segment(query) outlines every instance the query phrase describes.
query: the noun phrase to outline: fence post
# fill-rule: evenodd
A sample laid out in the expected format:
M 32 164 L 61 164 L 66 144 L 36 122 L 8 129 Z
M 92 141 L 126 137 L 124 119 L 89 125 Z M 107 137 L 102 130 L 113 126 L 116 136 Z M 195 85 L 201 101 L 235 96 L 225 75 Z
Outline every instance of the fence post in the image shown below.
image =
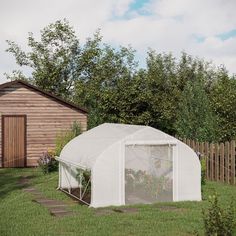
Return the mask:
M 224 144 L 222 143 L 220 143 L 220 163 L 219 161 L 220 165 L 220 181 L 223 182 L 224 182 L 224 169 L 225 165 L 224 160 Z
M 229 164 L 230 150 L 230 146 L 228 141 L 226 142 L 225 143 L 225 182 L 229 184 L 230 183 L 230 179 L 229 176 L 230 178 Z
M 213 182 L 214 178 L 214 146 L 212 142 L 210 145 L 210 178 Z
M 235 140 L 232 140 L 231 143 L 231 184 L 233 184 L 234 186 L 235 182 Z
M 204 143 L 202 142 L 201 141 L 199 151 L 204 157 L 205 155 L 204 150 L 205 152 L 204 147 Z
M 186 141 L 186 143 L 190 148 L 190 140 L 188 138 Z
M 200 142 L 196 141 L 195 150 L 197 152 L 199 152 L 199 143 Z
M 214 167 L 215 173 L 215 180 L 218 181 L 219 181 L 219 147 L 218 143 L 215 143 L 215 152 L 214 165 L 215 169 Z
M 190 144 L 192 149 L 195 151 L 196 151 L 195 148 L 195 141 L 194 140 L 190 140 Z
M 206 177 L 209 181 L 210 177 L 209 172 L 210 174 L 209 167 L 210 169 L 209 162 L 210 157 L 209 154 L 209 144 L 207 141 L 205 144 L 205 148 L 204 153 L 206 160 Z

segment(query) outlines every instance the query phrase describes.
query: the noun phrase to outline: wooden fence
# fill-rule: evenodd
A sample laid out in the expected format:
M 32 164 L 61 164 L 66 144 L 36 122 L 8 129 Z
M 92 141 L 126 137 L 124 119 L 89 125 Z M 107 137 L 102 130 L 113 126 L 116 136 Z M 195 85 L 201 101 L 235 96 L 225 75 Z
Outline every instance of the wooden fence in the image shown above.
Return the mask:
M 235 176 L 236 171 L 235 170 L 235 159 L 236 161 L 235 152 L 235 142 L 234 140 L 230 142 L 220 143 L 197 142 L 193 140 L 185 139 L 180 139 L 181 141 L 185 143 L 189 146 L 196 152 L 199 154 L 200 158 L 204 158 L 206 161 L 206 178 L 209 180 L 214 181 L 218 181 L 223 182 L 234 185 L 236 181 Z

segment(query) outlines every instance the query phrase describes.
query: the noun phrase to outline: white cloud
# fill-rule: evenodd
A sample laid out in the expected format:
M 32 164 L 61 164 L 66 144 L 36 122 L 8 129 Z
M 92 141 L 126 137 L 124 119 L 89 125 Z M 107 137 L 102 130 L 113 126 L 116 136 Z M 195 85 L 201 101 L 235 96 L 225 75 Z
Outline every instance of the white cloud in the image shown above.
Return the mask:
M 7 46 L 5 42 L 6 39 L 14 40 L 25 48 L 28 32 L 32 32 L 36 35 L 40 35 L 38 31 L 50 23 L 60 19 L 67 18 L 75 29 L 82 42 L 94 33 L 97 28 L 100 28 L 106 42 L 116 45 L 120 44 L 125 45 L 131 44 L 138 52 L 139 57 L 146 57 L 145 52 L 149 46 L 159 52 L 172 51 L 176 56 L 182 51 L 211 60 L 218 64 L 224 63 L 232 73 L 236 73 L 236 36 L 225 40 L 220 39 L 217 35 L 222 34 L 236 28 L 236 0 L 152 0 L 144 5 L 143 10 L 150 13 L 142 16 L 140 9 L 129 9 L 130 4 L 136 0 L 88 0 L 84 1 L 70 0 L 42 0 L 38 1 L 34 0 L 23 0 L 19 1 L 9 0 L 1 0 L 0 17 L 0 83 L 3 78 L 2 72 L 9 72 L 15 68 L 14 58 L 8 53 L 3 52 Z M 205 40 L 196 40 L 195 35 Z
M 153 0 L 145 6 L 145 10 L 151 14 L 142 16 L 136 14 L 132 19 L 109 22 L 104 26 L 103 31 L 106 39 L 117 44 L 121 43 L 130 44 L 143 52 L 149 47 L 156 49 L 159 53 L 165 51 L 174 53 L 174 55 L 179 55 L 182 50 L 188 53 L 211 60 L 217 64 L 225 64 L 231 73 L 236 73 L 236 36 L 226 40 L 220 39 L 217 35 L 226 33 L 236 28 L 236 16 L 235 12 L 236 6 L 236 1 L 232 0 L 225 1 L 219 0 Z M 204 40 L 197 40 L 197 37 L 200 37 Z
M 220 0 L 159 0 L 157 1 L 155 0 L 150 3 L 149 7 L 150 11 L 155 13 L 159 16 L 163 18 L 173 18 L 180 17 L 182 22 L 189 30 L 204 36 L 209 36 L 213 34 L 218 34 L 235 28 L 236 24 L 235 10 L 236 8 L 236 0 L 226 0 L 228 1 Z
M 113 11 L 115 15 L 120 16 L 124 15 L 129 9 L 129 5 L 133 2 L 135 1 L 133 0 L 118 0 L 120 1 L 115 1 L 114 5 L 114 9 Z

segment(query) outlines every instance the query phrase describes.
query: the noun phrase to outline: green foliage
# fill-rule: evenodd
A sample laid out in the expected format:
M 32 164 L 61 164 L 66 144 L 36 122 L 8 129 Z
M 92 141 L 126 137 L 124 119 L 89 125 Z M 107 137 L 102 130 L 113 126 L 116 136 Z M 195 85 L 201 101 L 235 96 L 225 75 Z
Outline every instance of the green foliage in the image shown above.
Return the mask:
M 205 185 L 206 183 L 206 158 L 201 158 L 200 162 L 201 164 L 201 186 Z
M 21 66 L 25 66 L 29 67 L 33 70 L 31 78 L 24 77 L 37 86 L 56 95 L 66 98 L 70 98 L 71 89 L 77 76 L 76 64 L 80 53 L 80 49 L 79 42 L 72 28 L 66 20 L 62 21 L 58 21 L 45 27 L 41 32 L 41 37 L 40 41 L 35 40 L 33 33 L 29 33 L 28 40 L 29 52 L 25 52 L 14 42 L 8 41 L 9 48 L 6 50 L 15 56 L 16 63 Z M 17 74 L 8 75 L 8 78 L 14 79 L 23 77 L 21 72 Z
M 177 73 L 177 63 L 175 58 L 170 54 L 158 54 L 154 51 L 148 51 L 147 64 L 146 79 L 147 101 L 149 105 L 149 109 L 151 117 L 149 125 L 162 130 L 168 133 L 173 134 L 175 133 L 174 126 L 174 122 L 176 118 L 176 109 L 179 99 L 180 94 L 176 77 Z
M 149 104 L 145 86 L 146 86 L 145 82 L 145 78 L 142 72 L 133 76 L 131 80 L 128 76 L 118 80 L 116 86 L 113 88 L 108 89 L 103 93 L 104 95 L 102 98 L 102 113 L 101 118 L 105 121 L 117 123 L 140 124 L 144 124 L 148 125 L 150 123 L 151 115 L 149 109 Z
M 88 127 L 92 128 L 104 122 L 110 122 L 148 125 L 162 130 L 170 134 L 178 134 L 179 136 L 204 141 L 224 141 L 236 138 L 236 81 L 234 76 L 230 77 L 225 68 L 216 69 L 212 64 L 183 52 L 178 60 L 172 54 L 158 53 L 151 49 L 147 52 L 146 69 L 139 68 L 135 56 L 135 51 L 130 47 L 123 47 L 115 48 L 103 43 L 99 30 L 81 46 L 77 35 L 66 19 L 47 25 L 41 32 L 41 40 L 36 40 L 33 34 L 29 34 L 28 41 L 29 51 L 25 52 L 15 42 L 9 41 L 7 51 L 13 54 L 19 66 L 28 66 L 32 71 L 32 76 L 26 76 L 20 71 L 14 70 L 11 75 L 5 75 L 9 80 L 20 79 L 28 81 L 45 90 L 66 99 L 70 100 L 87 108 L 89 112 Z
M 221 141 L 225 141 L 229 140 L 234 139 L 236 138 L 236 122 L 235 124 L 236 116 L 236 81 L 234 77 L 230 78 L 227 71 L 223 68 L 221 68 L 218 73 L 218 77 L 217 79 L 212 86 L 212 88 L 210 92 L 210 97 L 211 103 L 215 113 L 218 114 L 219 130 L 218 134 L 219 136 L 219 140 Z
M 79 168 L 77 168 L 77 173 L 76 177 L 80 184 L 81 184 L 80 188 L 82 192 L 82 193 L 86 190 L 87 193 L 91 193 L 91 170 L 85 169 L 86 170 Z
M 81 126 L 77 122 L 73 122 L 72 126 L 70 130 L 57 136 L 56 141 L 55 154 L 56 156 L 60 156 L 60 154 L 64 146 L 71 140 L 76 137 L 80 134 L 81 134 Z
M 130 48 L 122 47 L 118 49 L 115 49 L 107 45 L 102 43 L 102 39 L 98 31 L 93 39 L 89 38 L 82 51 L 82 55 L 80 59 L 80 70 L 81 72 L 79 78 L 76 82 L 75 87 L 75 92 L 74 101 L 78 102 L 89 109 L 89 128 L 96 126 L 101 123 L 111 121 L 118 122 L 120 113 L 119 103 L 115 109 L 113 106 L 116 102 L 117 95 L 120 99 L 122 95 L 117 93 L 125 88 L 122 86 L 128 84 L 123 81 L 130 81 L 136 69 L 136 63 L 134 60 L 134 51 Z M 124 101 L 123 97 L 122 101 Z
M 5 73 L 6 79 L 9 80 L 22 80 L 28 82 L 28 78 L 24 75 L 22 71 L 18 70 L 14 70 L 13 69 L 12 74 L 8 75 L 10 74 Z
M 231 236 L 233 235 L 233 231 L 235 227 L 234 205 L 232 200 L 231 203 L 227 208 L 224 208 L 220 207 L 217 194 L 212 196 L 211 195 L 209 199 L 210 203 L 210 207 L 206 210 L 203 210 L 203 216 L 205 231 L 205 235 L 210 236 L 214 235 L 217 236 Z
M 204 89 L 204 85 L 202 81 L 198 79 L 187 83 L 181 96 L 179 107 L 177 114 L 176 126 L 177 134 L 181 137 L 189 138 L 200 141 L 213 141 L 216 139 L 216 135 L 217 119 L 211 108 L 209 100 L 207 95 Z
M 79 123 L 75 121 L 74 121 L 72 125 L 70 133 L 71 131 L 72 135 L 72 136 L 76 137 L 81 134 L 82 130 L 81 132 L 81 127 Z
M 153 202 L 158 201 L 168 201 L 168 198 L 171 198 L 172 192 L 172 183 L 171 179 L 165 176 L 156 176 L 149 174 L 145 171 L 141 171 L 141 170 L 136 171 L 131 169 L 125 169 L 125 174 L 126 186 L 127 192 L 132 193 L 135 195 L 141 196 L 142 198 Z
M 42 157 L 39 158 L 38 163 L 39 167 L 45 175 L 46 174 L 47 174 L 51 172 L 59 170 L 58 169 L 58 162 L 55 158 L 55 154 L 52 152 L 48 151 L 43 153 Z

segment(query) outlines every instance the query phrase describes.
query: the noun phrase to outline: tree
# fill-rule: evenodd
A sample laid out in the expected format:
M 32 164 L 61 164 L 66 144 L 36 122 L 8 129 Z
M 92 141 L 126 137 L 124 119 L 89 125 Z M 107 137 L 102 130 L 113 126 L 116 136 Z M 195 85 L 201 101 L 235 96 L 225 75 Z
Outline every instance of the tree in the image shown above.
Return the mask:
M 112 107 L 117 96 L 121 97 L 117 94 L 120 84 L 127 80 L 127 81 L 131 80 L 136 71 L 137 65 L 134 59 L 134 52 L 132 48 L 121 47 L 117 49 L 115 49 L 108 45 L 103 43 L 99 32 L 96 32 L 93 38 L 89 38 L 83 48 L 81 54 L 79 68 L 81 72 L 79 77 L 75 84 L 75 92 L 74 101 L 78 101 L 89 109 L 89 127 L 93 127 L 104 122 L 119 122 L 118 106 L 115 110 L 115 114 Z M 124 92 L 129 93 L 129 90 L 125 89 Z
M 8 78 L 13 79 L 24 79 L 47 91 L 59 96 L 66 98 L 70 97 L 71 90 L 78 75 L 77 66 L 77 62 L 80 55 L 81 49 L 79 45 L 79 41 L 72 28 L 66 20 L 58 21 L 45 27 L 41 32 L 40 42 L 36 40 L 33 33 L 29 33 L 28 44 L 30 51 L 25 53 L 15 42 L 8 41 L 9 48 L 6 50 L 15 56 L 16 63 L 21 66 L 26 66 L 32 68 L 32 76 L 28 77 L 24 76 L 22 72 L 16 72 L 12 75 L 8 75 Z
M 145 71 L 140 70 L 135 74 L 130 77 L 124 77 L 118 80 L 116 86 L 112 89 L 108 89 L 104 91 L 103 102 L 102 100 L 103 106 L 103 115 L 104 119 L 108 119 L 109 122 L 121 123 L 132 124 L 136 124 L 149 125 L 151 121 L 150 104 L 148 96 L 148 93 L 146 85 Z
M 227 70 L 223 67 L 221 68 L 220 68 L 217 74 L 218 78 L 217 79 L 212 86 L 212 88 L 210 92 L 210 101 L 215 113 L 218 115 L 219 130 L 218 131 L 218 139 L 221 141 L 225 141 L 229 140 L 234 139 L 236 138 L 236 122 L 235 124 L 236 116 L 236 81 L 234 76 L 230 77 Z
M 79 40 L 69 22 L 64 20 L 50 24 L 42 30 L 40 40 L 36 40 L 33 34 L 29 34 L 28 41 L 29 51 L 25 52 L 14 42 L 8 41 L 9 47 L 7 51 L 13 54 L 18 65 L 28 67 L 33 71 L 31 76 L 24 75 L 22 71 L 14 70 L 11 75 L 7 75 L 7 79 L 20 79 L 28 81 L 49 92 L 72 101 L 85 107 L 89 110 L 89 127 L 93 127 L 104 122 L 139 124 L 149 125 L 162 130 L 170 134 L 178 134 L 183 137 L 210 141 L 216 139 L 216 132 L 220 141 L 228 140 L 236 137 L 235 113 L 236 109 L 236 81 L 234 77 L 230 77 L 224 68 L 217 70 L 210 63 L 187 54 L 183 52 L 179 60 L 172 56 L 172 54 L 158 53 L 150 49 L 146 59 L 147 65 L 145 69 L 139 68 L 135 58 L 135 51 L 130 47 L 123 47 L 115 48 L 103 43 L 99 30 L 90 38 L 86 40 L 84 45 L 80 45 Z
M 176 78 L 179 90 L 182 92 L 187 82 L 190 81 L 194 81 L 196 78 L 201 80 L 204 84 L 204 88 L 208 94 L 210 88 L 213 81 L 217 79 L 217 73 L 212 63 L 205 61 L 202 59 L 196 57 L 196 58 L 184 52 L 183 52 L 177 64 Z
M 149 111 L 151 115 L 151 120 L 149 124 L 153 127 L 160 129 L 170 134 L 175 134 L 174 123 L 176 111 L 176 107 L 179 99 L 179 92 L 176 81 L 176 70 L 177 64 L 176 59 L 171 55 L 173 54 L 157 53 L 153 50 L 149 50 L 147 58 L 147 64 L 146 81 L 148 97 L 149 107 L 150 107 Z
M 177 119 L 175 124 L 178 135 L 183 138 L 188 138 L 200 141 L 213 141 L 216 139 L 217 117 L 213 112 L 211 108 L 209 100 L 206 93 L 204 89 L 204 85 L 202 81 L 198 79 L 193 80 L 195 81 L 189 81 L 186 85 L 181 96 L 177 114 Z
M 111 120 L 111 116 L 107 112 L 109 109 L 103 103 L 106 95 L 114 92 L 119 80 L 126 78 L 130 79 L 136 70 L 137 64 L 134 59 L 134 50 L 130 47 L 122 47 L 115 49 L 108 45 L 103 43 L 99 30 L 92 37 L 87 39 L 84 45 L 80 46 L 79 41 L 73 29 L 66 20 L 62 21 L 58 21 L 45 27 L 41 32 L 41 37 L 39 41 L 35 39 L 32 33 L 29 34 L 28 40 L 29 52 L 24 52 L 16 43 L 8 41 L 9 48 L 6 50 L 14 55 L 18 65 L 23 66 L 29 66 L 32 70 L 32 76 L 28 77 L 24 75 L 21 71 L 13 71 L 13 75 L 7 75 L 7 79 L 24 79 L 47 91 L 72 101 L 89 109 L 89 126 L 93 127 L 105 121 Z

